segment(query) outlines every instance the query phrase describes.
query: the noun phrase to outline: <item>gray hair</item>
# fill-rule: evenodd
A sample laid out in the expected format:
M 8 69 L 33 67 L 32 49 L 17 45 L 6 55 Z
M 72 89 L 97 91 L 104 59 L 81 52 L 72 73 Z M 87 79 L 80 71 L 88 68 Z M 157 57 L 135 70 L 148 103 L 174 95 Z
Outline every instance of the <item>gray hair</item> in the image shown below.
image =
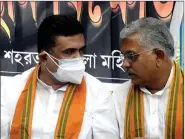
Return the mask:
M 157 48 L 161 48 L 166 52 L 169 57 L 174 56 L 174 41 L 172 36 L 168 28 L 164 22 L 155 18 L 149 17 L 147 18 L 141 18 L 135 21 L 128 25 L 124 28 L 122 30 L 120 33 L 120 35 L 121 39 L 130 38 L 137 33 L 139 33 L 141 36 L 139 40 L 137 42 L 145 47 L 152 48 L 152 47 Z

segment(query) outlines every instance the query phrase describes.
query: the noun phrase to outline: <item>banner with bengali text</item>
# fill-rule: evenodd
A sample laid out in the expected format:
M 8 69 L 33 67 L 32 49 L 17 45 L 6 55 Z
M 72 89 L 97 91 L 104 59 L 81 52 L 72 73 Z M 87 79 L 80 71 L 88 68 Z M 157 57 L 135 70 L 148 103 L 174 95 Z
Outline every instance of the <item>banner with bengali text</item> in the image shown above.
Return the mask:
M 45 17 L 54 14 L 61 14 L 72 15 L 81 22 L 85 29 L 86 46 L 87 46 L 84 57 L 84 62 L 86 66 L 86 71 L 94 76 L 103 82 L 112 83 L 119 83 L 124 82 L 129 79 L 122 66 L 119 48 L 121 40 L 119 36 L 120 32 L 125 25 L 141 17 L 154 17 L 164 21 L 169 28 L 173 13 L 174 7 L 177 2 L 173 2 L 147 1 L 149 2 L 141 1 L 130 1 L 128 2 L 124 1 L 120 2 L 106 1 L 80 1 L 76 2 L 64 1 L 18 1 L 5 1 L 0 3 L 0 48 L 1 70 L 1 76 L 13 76 L 26 70 L 36 65 L 38 62 L 37 48 L 36 43 L 37 28 Z M 179 51 L 179 56 L 183 53 Z M 182 46 L 181 47 L 177 47 L 180 51 Z

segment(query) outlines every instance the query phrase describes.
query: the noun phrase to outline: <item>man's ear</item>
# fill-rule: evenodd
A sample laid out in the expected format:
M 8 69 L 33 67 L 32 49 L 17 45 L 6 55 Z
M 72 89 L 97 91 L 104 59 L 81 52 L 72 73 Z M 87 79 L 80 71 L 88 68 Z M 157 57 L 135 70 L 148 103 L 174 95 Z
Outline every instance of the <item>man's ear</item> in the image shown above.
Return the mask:
M 163 50 L 156 48 L 158 49 L 154 49 L 154 53 L 156 54 L 156 64 L 158 68 L 161 64 L 162 64 L 165 57 L 165 54 Z
M 42 63 L 47 61 L 47 54 L 46 53 L 42 51 L 42 52 L 38 54 L 39 59 L 39 63 Z

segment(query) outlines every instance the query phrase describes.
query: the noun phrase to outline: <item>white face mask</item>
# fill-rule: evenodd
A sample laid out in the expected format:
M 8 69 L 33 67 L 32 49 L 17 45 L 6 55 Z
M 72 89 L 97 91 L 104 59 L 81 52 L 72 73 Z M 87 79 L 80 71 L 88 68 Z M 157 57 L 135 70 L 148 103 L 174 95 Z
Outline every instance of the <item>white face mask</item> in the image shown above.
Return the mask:
M 58 81 L 63 82 L 68 82 L 78 84 L 80 84 L 82 80 L 85 70 L 85 66 L 83 62 L 83 58 L 82 57 L 78 58 L 68 59 L 60 59 L 60 60 L 52 56 L 46 52 L 45 52 L 53 61 L 58 67 L 57 72 L 54 73 L 52 72 L 46 67 L 47 69 Z M 60 63 L 58 64 L 53 60 L 53 58 L 57 60 Z

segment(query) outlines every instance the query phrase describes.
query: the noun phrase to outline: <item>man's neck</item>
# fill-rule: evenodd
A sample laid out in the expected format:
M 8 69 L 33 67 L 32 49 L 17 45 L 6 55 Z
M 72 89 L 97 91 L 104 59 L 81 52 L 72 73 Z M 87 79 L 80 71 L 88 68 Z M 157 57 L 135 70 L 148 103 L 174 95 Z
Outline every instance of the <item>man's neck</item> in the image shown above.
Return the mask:
M 52 86 L 53 89 L 56 90 L 60 88 L 65 85 L 66 85 L 66 83 L 62 83 L 58 81 L 55 79 L 54 78 L 46 69 L 45 67 L 41 65 L 39 70 L 38 77 L 40 80 L 49 86 Z
M 153 94 L 154 94 L 159 91 L 163 89 L 167 83 L 168 79 L 169 79 L 172 67 L 173 66 L 172 63 L 170 64 L 163 65 L 163 66 L 159 72 L 158 70 L 159 74 L 157 76 L 156 80 L 151 83 L 149 84 L 151 85 L 147 85 L 146 88 L 147 89 Z

